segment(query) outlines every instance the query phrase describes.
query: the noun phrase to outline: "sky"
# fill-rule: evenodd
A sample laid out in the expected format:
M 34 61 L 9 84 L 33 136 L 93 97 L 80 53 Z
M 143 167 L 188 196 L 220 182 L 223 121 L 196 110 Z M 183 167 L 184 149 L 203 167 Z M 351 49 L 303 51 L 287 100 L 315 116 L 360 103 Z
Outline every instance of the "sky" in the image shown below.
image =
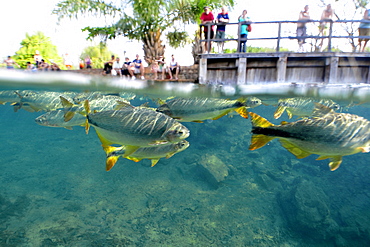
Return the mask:
M 57 16 L 50 14 L 60 0 L 18 0 L 14 1 L 10 0 L 0 2 L 0 30 L 2 34 L 0 41 L 0 59 L 2 60 L 9 55 L 14 55 L 16 51 L 20 49 L 20 42 L 26 37 L 26 33 L 32 35 L 39 31 L 43 32 L 46 36 L 51 38 L 51 42 L 57 47 L 59 55 L 62 56 L 67 53 L 72 58 L 75 65 L 78 65 L 79 56 L 85 47 L 98 44 L 99 40 L 97 39 L 92 42 L 86 40 L 87 33 L 80 30 L 87 26 L 104 26 L 110 24 L 109 20 L 104 17 L 89 17 L 74 19 L 65 19 L 61 20 L 58 26 Z M 311 18 L 316 20 L 320 19 L 321 14 L 323 7 L 319 6 L 320 0 L 266 0 L 260 1 L 240 0 L 236 0 L 236 5 L 233 10 L 229 10 L 230 22 L 236 22 L 243 9 L 247 9 L 248 15 L 252 21 L 297 20 L 299 13 L 307 3 L 310 5 Z M 144 55 L 141 43 L 134 41 L 130 41 L 123 37 L 120 37 L 112 41 L 108 41 L 108 46 L 109 50 L 121 57 L 127 56 L 133 59 L 137 53 L 142 57 Z M 174 53 L 181 65 L 191 65 L 193 61 L 191 54 L 191 46 L 177 49 L 171 49 L 167 44 L 165 57 L 169 57 Z M 249 37 L 265 35 L 267 33 L 272 33 L 276 32 L 276 26 L 271 25 L 267 27 L 255 24 Z M 253 46 L 260 46 L 273 47 L 274 43 L 260 41 Z M 341 0 L 340 3 L 333 3 L 334 8 L 343 8 L 343 3 L 347 0 Z M 227 34 L 236 36 L 236 31 L 232 27 L 228 27 Z M 213 10 L 214 15 L 221 11 Z M 229 44 L 231 49 L 236 44 Z

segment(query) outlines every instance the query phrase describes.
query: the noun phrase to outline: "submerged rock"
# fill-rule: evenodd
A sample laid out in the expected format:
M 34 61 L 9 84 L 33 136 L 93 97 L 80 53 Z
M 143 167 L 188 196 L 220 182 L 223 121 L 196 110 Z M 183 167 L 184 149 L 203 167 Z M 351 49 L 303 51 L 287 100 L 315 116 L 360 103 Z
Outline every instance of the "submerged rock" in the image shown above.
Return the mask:
M 229 169 L 225 163 L 215 155 L 210 155 L 208 154 L 204 156 L 198 164 L 198 171 L 200 176 L 205 179 L 205 181 L 214 187 L 218 187 L 219 183 L 225 180 L 225 179 L 229 174 Z
M 303 237 L 306 237 L 310 239 L 319 239 L 323 240 L 331 238 L 338 232 L 338 224 L 333 220 L 329 209 L 327 196 L 321 188 L 316 186 L 315 184 L 309 181 L 304 180 L 297 184 L 296 187 L 291 190 L 286 192 L 280 196 L 280 205 L 281 207 L 289 227 L 294 231 Z

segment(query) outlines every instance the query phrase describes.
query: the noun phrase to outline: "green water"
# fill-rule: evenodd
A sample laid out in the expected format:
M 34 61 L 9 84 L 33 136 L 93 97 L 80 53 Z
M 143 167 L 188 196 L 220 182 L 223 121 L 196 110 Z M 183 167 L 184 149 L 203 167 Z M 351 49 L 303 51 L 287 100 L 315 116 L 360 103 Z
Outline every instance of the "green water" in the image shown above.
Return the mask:
M 34 120 L 44 112 L 13 111 L 13 107 L 9 103 L 0 106 L 1 147 L 0 166 L 0 246 L 366 246 L 370 241 L 370 192 L 369 188 L 370 154 L 362 153 L 343 157 L 343 162 L 339 169 L 333 172 L 328 169 L 328 160 L 314 160 L 318 157 L 314 155 L 298 160 L 275 140 L 257 151 L 248 151 L 251 135 L 251 121 L 236 115 L 202 123 L 183 123 L 191 132 L 189 139 L 190 147 L 168 159 L 162 158 L 155 167 L 150 167 L 150 160 L 135 162 L 121 158 L 110 172 L 105 171 L 105 154 L 93 128 L 87 136 L 84 129 L 78 126 L 70 130 L 37 125 Z M 350 99 L 340 104 L 345 107 L 342 111 L 360 115 L 370 120 L 370 114 L 365 104 L 355 105 Z M 285 115 L 277 121 L 273 119 L 275 105 L 262 105 L 250 110 L 277 124 L 282 120 L 291 121 Z M 202 166 L 207 162 L 218 166 L 226 176 L 219 182 Z M 147 89 L 130 103 L 136 105 L 152 100 Z M 275 97 L 265 95 L 265 101 L 276 101 Z M 15 77 L 7 82 L 17 83 Z

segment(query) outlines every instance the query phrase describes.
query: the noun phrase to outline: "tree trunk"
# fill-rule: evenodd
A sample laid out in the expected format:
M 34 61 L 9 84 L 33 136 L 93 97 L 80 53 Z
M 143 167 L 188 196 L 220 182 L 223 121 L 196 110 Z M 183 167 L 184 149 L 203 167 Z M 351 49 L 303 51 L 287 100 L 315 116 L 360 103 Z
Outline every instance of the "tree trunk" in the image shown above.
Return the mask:
M 165 47 L 166 46 L 161 44 L 162 42 L 161 38 L 162 32 L 159 28 L 157 31 L 149 31 L 143 38 L 143 42 L 144 58 L 146 62 L 150 65 L 154 60 L 158 60 L 159 56 L 164 56 Z

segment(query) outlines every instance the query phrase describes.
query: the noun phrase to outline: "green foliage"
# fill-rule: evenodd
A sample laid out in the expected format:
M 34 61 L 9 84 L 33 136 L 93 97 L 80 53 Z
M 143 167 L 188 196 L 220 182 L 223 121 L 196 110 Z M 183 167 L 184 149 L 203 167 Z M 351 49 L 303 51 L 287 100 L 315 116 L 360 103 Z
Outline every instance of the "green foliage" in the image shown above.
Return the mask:
M 22 47 L 18 50 L 13 58 L 22 68 L 27 68 L 27 62 L 35 63 L 34 58 L 36 51 L 39 51 L 43 59 L 48 63 L 52 60 L 59 65 L 63 64 L 63 60 L 58 54 L 56 46 L 52 44 L 50 38 L 45 36 L 42 32 L 38 32 L 34 35 L 26 34 L 26 38 L 20 43 Z
M 113 39 L 120 35 L 125 36 L 133 40 L 146 41 L 148 33 L 157 34 L 161 34 L 164 30 L 169 29 L 173 30 L 175 24 L 182 23 L 199 23 L 199 17 L 203 11 L 203 6 L 210 6 L 213 8 L 218 8 L 222 6 L 234 6 L 234 0 L 159 0 L 155 1 L 149 0 L 139 0 L 115 1 L 124 7 L 119 7 L 115 6 L 110 1 L 109 3 L 102 0 L 64 0 L 57 4 L 57 8 L 52 12 L 60 17 L 60 19 L 65 17 L 74 18 L 78 18 L 79 14 L 83 15 L 94 14 L 113 16 L 120 13 L 120 20 L 111 26 L 101 27 L 87 27 L 82 30 L 90 32 L 88 38 L 100 37 L 103 42 L 109 39 Z M 175 40 L 177 34 L 169 34 L 170 44 L 178 47 L 187 43 L 183 40 L 185 33 L 178 36 L 182 40 Z M 133 14 L 128 14 L 131 10 Z M 154 41 L 159 39 L 150 39 Z
M 103 68 L 105 62 L 111 59 L 111 55 L 115 55 L 111 52 L 110 52 L 104 43 L 100 43 L 99 45 L 86 47 L 83 51 L 80 56 L 80 59 L 83 60 L 87 57 L 91 57 L 90 58 L 92 62 L 92 67 L 95 68 Z
M 78 14 L 85 15 L 89 14 L 94 15 L 107 15 L 114 16 L 118 12 L 122 10 L 111 3 L 105 3 L 104 1 L 96 0 L 65 0 L 60 2 L 56 6 L 57 8 L 53 10 L 53 14 L 57 14 L 59 17 L 59 19 L 66 18 L 77 18 Z
M 191 42 L 189 38 L 188 33 L 184 31 L 180 31 L 176 30 L 173 32 L 168 32 L 166 36 L 170 46 L 174 48 L 177 48 L 182 47 Z

